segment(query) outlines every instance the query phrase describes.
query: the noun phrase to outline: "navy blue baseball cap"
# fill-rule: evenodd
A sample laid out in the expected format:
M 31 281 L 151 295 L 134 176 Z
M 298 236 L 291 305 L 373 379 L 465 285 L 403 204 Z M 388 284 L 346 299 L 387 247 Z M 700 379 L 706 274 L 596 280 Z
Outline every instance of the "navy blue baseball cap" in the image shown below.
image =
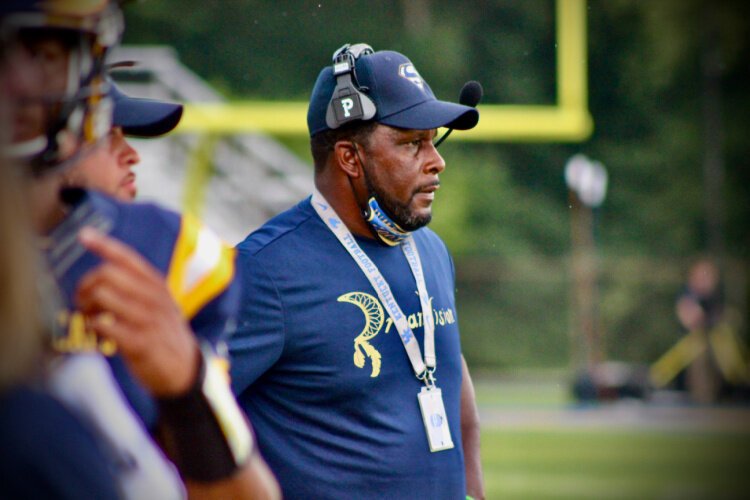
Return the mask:
M 356 61 L 355 69 L 357 82 L 361 91 L 373 101 L 376 107 L 376 112 L 372 120 L 385 125 L 407 129 L 427 130 L 442 127 L 448 127 L 460 130 L 472 129 L 478 123 L 479 113 L 474 107 L 438 100 L 427 83 L 419 74 L 409 59 L 400 53 L 392 51 L 378 51 L 373 53 L 360 56 Z M 330 129 L 326 122 L 326 113 L 337 82 L 331 65 L 321 71 L 313 89 L 308 109 L 307 122 L 310 136 Z
M 183 111 L 183 105 L 158 100 L 130 97 L 121 91 L 113 81 L 111 84 L 109 94 L 114 103 L 113 126 L 121 127 L 125 135 L 145 138 L 159 136 L 167 133 L 175 128 L 181 119 Z

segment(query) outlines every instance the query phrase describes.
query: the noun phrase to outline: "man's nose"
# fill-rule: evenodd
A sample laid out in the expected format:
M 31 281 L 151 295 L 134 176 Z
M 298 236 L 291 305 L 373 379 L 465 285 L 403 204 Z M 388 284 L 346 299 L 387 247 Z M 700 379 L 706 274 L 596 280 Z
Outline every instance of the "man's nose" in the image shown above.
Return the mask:
M 446 165 L 444 160 L 433 143 L 431 141 L 428 146 L 428 158 L 425 164 L 425 171 L 429 173 L 439 174 L 445 170 Z

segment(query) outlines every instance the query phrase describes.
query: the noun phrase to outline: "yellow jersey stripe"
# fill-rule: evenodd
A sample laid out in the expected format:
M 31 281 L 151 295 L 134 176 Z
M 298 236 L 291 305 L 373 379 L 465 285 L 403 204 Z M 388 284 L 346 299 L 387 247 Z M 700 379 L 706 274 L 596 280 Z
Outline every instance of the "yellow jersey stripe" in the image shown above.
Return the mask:
M 188 262 L 196 247 L 198 242 L 198 237 L 200 230 L 200 223 L 193 217 L 188 214 L 183 216 L 181 222 L 180 232 L 173 251 L 172 257 L 167 275 L 167 285 L 173 297 L 180 306 L 184 313 L 184 307 L 182 307 L 183 296 L 185 292 L 184 288 L 185 276 Z
M 180 231 L 175 247 L 167 278 L 168 287 L 186 319 L 191 319 L 209 302 L 225 290 L 235 275 L 234 261 L 235 251 L 209 229 L 205 227 L 193 216 L 185 215 L 182 220 Z
M 187 317 L 192 318 L 203 307 L 214 298 L 227 288 L 235 273 L 235 249 L 222 244 L 220 257 L 216 266 L 208 273 L 204 275 L 202 279 L 185 294 L 181 306 Z

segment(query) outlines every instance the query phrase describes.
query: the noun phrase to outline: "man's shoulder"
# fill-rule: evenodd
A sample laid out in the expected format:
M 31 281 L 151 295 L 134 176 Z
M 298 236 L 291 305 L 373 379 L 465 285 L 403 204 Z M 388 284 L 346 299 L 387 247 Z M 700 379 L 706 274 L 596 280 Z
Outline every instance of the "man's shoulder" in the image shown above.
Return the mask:
M 194 293 L 203 297 L 203 301 L 191 301 L 190 316 L 227 287 L 234 274 L 234 250 L 193 215 L 179 213 L 154 203 L 139 203 L 123 202 L 94 191 L 70 190 L 64 194 L 73 210 L 51 235 L 52 250 L 48 252 L 51 266 L 57 276 L 62 276 L 63 285 L 71 295 L 81 275 L 99 262 L 98 258 L 90 253 L 70 249 L 81 226 L 91 226 L 126 244 L 164 274 L 171 290 L 179 302 Z
M 179 245 L 197 249 L 199 244 L 206 245 L 210 244 L 212 248 L 229 247 L 215 232 L 196 217 L 189 213 L 181 213 L 154 202 L 124 202 L 91 190 L 88 195 L 95 212 L 102 214 L 110 219 L 111 227 L 109 231 L 114 237 L 130 245 L 147 257 L 151 257 L 154 252 L 171 252 Z
M 174 298 L 187 318 L 193 319 L 208 305 L 230 288 L 235 277 L 235 251 L 211 229 L 191 213 L 182 214 L 154 203 L 135 203 L 121 202 L 108 198 L 107 202 L 118 206 L 121 213 L 111 235 L 130 245 L 162 272 Z M 225 321 L 225 315 L 233 316 L 236 308 L 235 299 L 226 297 L 220 307 L 227 309 L 218 314 L 218 323 Z M 193 324 L 194 330 L 200 335 L 199 326 Z
M 165 227 L 179 227 L 183 216 L 181 213 L 154 202 L 139 201 L 131 202 L 121 201 L 101 193 L 90 190 L 89 195 L 93 202 L 99 209 L 110 210 L 114 210 L 123 215 L 128 216 L 128 221 L 137 221 L 139 226 L 143 229 L 155 228 L 162 229 Z
M 66 197 L 75 208 L 73 220 L 78 223 L 86 223 L 88 219 L 94 226 L 111 233 L 120 240 L 133 244 L 142 240 L 149 241 L 152 246 L 158 243 L 152 237 L 155 233 L 164 236 L 169 232 L 176 236 L 183 222 L 183 215 L 173 210 L 152 202 L 123 202 L 98 191 L 67 190 Z
M 262 226 L 248 235 L 245 239 L 236 246 L 240 255 L 251 256 L 257 256 L 272 248 L 279 250 L 292 241 L 298 241 L 308 238 L 310 226 L 309 222 L 314 221 L 315 213 L 312 209 L 308 197 L 293 207 L 273 217 Z
M 413 234 L 416 238 L 422 238 L 427 239 L 431 241 L 438 241 L 442 243 L 442 238 L 434 231 L 430 228 L 425 226 L 415 231 Z
M 450 253 L 446 245 L 440 236 L 428 227 L 423 227 L 413 233 L 414 237 L 418 244 L 424 246 L 425 248 L 435 250 L 450 255 Z
M 83 257 L 88 256 L 76 245 L 77 235 L 81 228 L 85 226 L 91 227 L 125 243 L 153 263 L 167 264 L 182 227 L 182 217 L 177 213 L 153 204 L 127 203 L 119 201 L 99 192 L 79 189 L 67 189 L 62 192 L 63 199 L 69 208 L 68 215 L 48 235 L 50 244 L 48 254 L 50 265 L 56 275 L 62 276 Z M 80 270 L 85 271 L 99 259 L 90 260 Z

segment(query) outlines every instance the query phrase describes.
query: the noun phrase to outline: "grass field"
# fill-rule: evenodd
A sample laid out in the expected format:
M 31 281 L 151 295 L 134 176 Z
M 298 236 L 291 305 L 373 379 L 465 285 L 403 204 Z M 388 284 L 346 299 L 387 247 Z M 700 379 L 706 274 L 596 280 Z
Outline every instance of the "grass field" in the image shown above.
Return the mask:
M 711 432 L 689 434 L 672 432 L 562 429 L 556 430 L 484 429 L 482 439 L 482 453 L 488 499 L 745 499 L 750 498 L 750 435 Z
M 680 426 L 662 422 L 657 426 L 621 425 L 616 421 L 597 422 L 596 426 L 572 425 L 570 418 L 563 423 L 552 418 L 540 425 L 535 421 L 526 425 L 523 419 L 504 419 L 505 415 L 517 412 L 534 416 L 541 412 L 561 410 L 572 406 L 566 386 L 553 380 L 476 380 L 478 404 L 492 419 L 483 419 L 482 454 L 488 499 L 644 499 L 674 500 L 691 499 L 750 499 L 750 430 L 722 430 L 720 426 L 686 428 L 684 420 Z

